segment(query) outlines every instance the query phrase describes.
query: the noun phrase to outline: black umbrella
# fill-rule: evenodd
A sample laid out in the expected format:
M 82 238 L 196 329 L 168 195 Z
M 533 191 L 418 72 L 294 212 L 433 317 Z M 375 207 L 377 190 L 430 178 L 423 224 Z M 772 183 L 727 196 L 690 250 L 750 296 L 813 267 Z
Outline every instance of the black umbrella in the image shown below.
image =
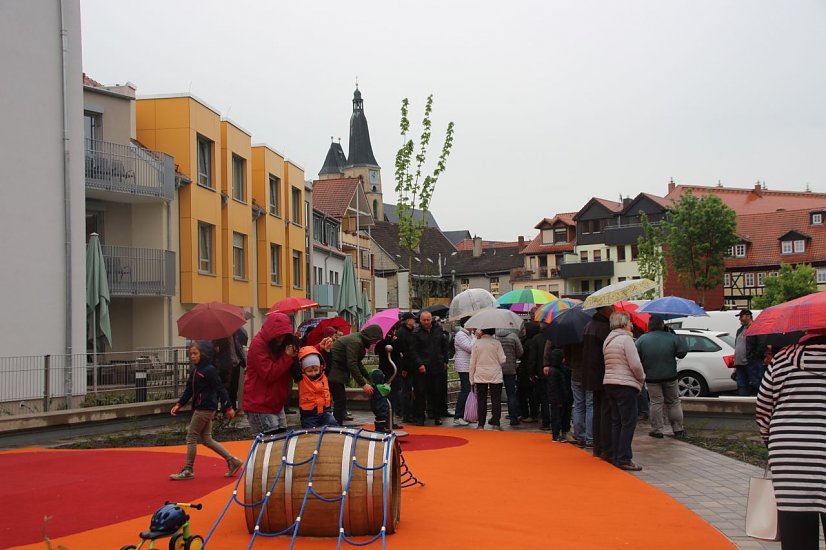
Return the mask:
M 545 329 L 548 336 L 553 345 L 557 347 L 561 347 L 567 345 L 581 343 L 583 339 L 584 329 L 586 325 L 590 322 L 596 310 L 583 310 L 581 303 L 561 312 L 552 321 Z
M 433 316 L 437 316 L 443 319 L 447 318 L 449 310 L 449 306 L 442 304 L 434 304 L 432 305 L 422 309 L 422 311 L 426 311 L 430 312 Z

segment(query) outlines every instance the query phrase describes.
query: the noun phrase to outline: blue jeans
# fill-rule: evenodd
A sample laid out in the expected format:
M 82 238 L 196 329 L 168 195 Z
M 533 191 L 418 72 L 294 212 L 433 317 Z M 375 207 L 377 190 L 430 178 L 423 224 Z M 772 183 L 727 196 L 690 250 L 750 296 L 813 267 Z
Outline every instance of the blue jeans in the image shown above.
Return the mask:
M 515 373 L 511 375 L 503 375 L 503 381 L 507 397 L 508 414 L 512 423 L 518 420 L 520 416 L 519 403 L 517 387 L 517 377 Z
M 762 373 L 764 368 L 761 360 L 750 360 L 747 365 L 738 365 L 735 367 L 736 371 L 737 395 L 743 396 L 756 395 L 762 379 Z
M 331 407 L 326 407 L 322 413 L 318 413 L 314 410 L 307 411 L 300 408 L 300 412 L 301 428 L 315 428 L 325 426 L 338 426 L 338 424 L 335 420 L 332 409 Z
M 585 391 L 580 382 L 571 382 L 573 397 L 573 421 L 574 435 L 578 442 L 584 442 L 587 444 L 593 444 L 593 393 L 590 391 Z
M 286 430 L 286 416 L 283 409 L 276 414 L 266 413 L 260 413 L 245 411 L 250 426 L 255 433 L 274 433 L 278 430 Z
M 464 417 L 465 406 L 467 398 L 470 392 L 471 385 L 469 379 L 469 372 L 457 372 L 460 382 L 460 390 L 457 399 L 455 410 L 454 418 L 459 419 Z
M 639 392 L 635 387 L 611 384 L 605 384 L 604 386 L 611 412 L 612 424 L 611 422 L 612 431 L 613 459 L 615 465 L 622 465 L 631 463 L 633 458 L 632 443 L 637 421 L 637 396 Z

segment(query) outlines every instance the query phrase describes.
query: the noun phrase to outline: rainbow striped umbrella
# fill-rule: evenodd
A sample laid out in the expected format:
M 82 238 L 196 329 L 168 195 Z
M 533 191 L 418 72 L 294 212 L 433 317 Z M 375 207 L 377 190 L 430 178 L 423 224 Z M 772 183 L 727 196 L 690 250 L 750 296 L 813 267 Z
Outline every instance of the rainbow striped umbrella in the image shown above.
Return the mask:
M 535 289 L 520 289 L 507 292 L 496 300 L 499 305 L 522 304 L 543 304 L 559 298 L 554 295 L 546 291 Z
M 543 323 L 548 324 L 563 311 L 564 311 L 576 305 L 581 301 L 569 299 L 558 299 L 546 303 L 537 310 L 534 315 L 534 320 Z

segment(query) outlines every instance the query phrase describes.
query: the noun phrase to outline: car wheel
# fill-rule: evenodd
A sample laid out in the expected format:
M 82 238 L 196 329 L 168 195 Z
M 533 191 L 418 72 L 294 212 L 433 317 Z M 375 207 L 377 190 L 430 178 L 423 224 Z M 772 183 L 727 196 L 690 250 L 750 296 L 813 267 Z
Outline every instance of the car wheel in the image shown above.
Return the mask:
M 708 386 L 704 378 L 698 373 L 691 371 L 681 371 L 678 376 L 678 392 L 681 397 L 706 397 L 710 395 Z

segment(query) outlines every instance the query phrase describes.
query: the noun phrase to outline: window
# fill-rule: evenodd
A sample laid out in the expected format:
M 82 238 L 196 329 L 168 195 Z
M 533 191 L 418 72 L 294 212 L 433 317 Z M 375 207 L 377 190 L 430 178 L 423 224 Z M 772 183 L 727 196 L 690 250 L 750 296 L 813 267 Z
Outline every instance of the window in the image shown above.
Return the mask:
M 203 222 L 198 222 L 199 263 L 198 267 L 199 273 L 214 273 L 213 258 L 214 226 Z
M 88 140 L 102 140 L 102 117 L 100 113 L 97 113 L 88 111 L 84 111 L 84 126 L 85 138 Z
M 372 212 L 374 219 L 378 220 L 378 201 L 374 199 L 373 202 L 373 207 Z
M 593 251 L 593 260 L 594 262 L 598 262 L 602 261 L 601 258 L 601 250 L 598 249 Z
M 460 279 L 460 289 L 463 291 L 468 289 L 469 287 L 469 279 L 465 278 L 461 278 L 463 279 Z
M 602 289 L 602 281 L 600 280 L 595 280 L 594 283 L 594 289 L 595 291 L 600 290 L 601 287 Z
M 326 236 L 324 232 L 324 224 L 322 218 L 314 215 L 313 218 L 313 239 L 318 242 L 326 244 Z
M 631 261 L 637 261 L 638 257 L 638 245 L 632 243 L 631 248 Z
M 766 274 L 762 272 L 761 272 L 757 274 L 757 286 L 760 287 L 764 287 L 764 279 Z
M 271 254 L 270 261 L 270 271 L 271 285 L 281 285 L 281 246 L 276 244 L 271 244 L 270 250 Z
M 795 240 L 793 243 L 794 253 L 801 253 L 805 251 L 805 241 L 803 240 Z
M 581 251 L 580 254 L 580 262 L 585 263 L 589 262 L 588 261 L 588 252 L 586 251 Z
M 817 284 L 826 284 L 826 269 L 817 269 L 816 274 L 816 280 Z
M 733 247 L 734 249 L 734 257 L 741 258 L 745 257 L 746 255 L 746 245 L 744 244 L 738 244 Z
M 292 256 L 293 288 L 301 288 L 301 259 L 302 255 L 301 252 L 293 250 Z
M 619 245 L 617 248 L 617 262 L 625 262 L 626 260 L 626 249 L 625 245 Z
M 561 244 L 567 242 L 567 230 L 563 228 L 561 229 L 554 229 L 554 243 Z
M 731 276 L 729 273 L 725 273 L 724 276 L 724 287 L 726 288 L 730 288 L 731 286 Z
M 269 214 L 276 216 L 280 216 L 280 179 L 270 173 L 269 178 Z
M 237 155 L 233 154 L 232 157 L 232 195 L 233 199 L 243 202 L 245 201 L 245 159 Z
M 624 282 L 627 278 L 625 277 L 618 277 L 618 282 Z
M 582 280 L 581 283 L 581 292 L 584 293 L 590 292 L 590 281 L 588 280 Z
M 232 254 L 233 266 L 233 277 L 237 279 L 246 279 L 246 237 L 244 234 L 233 232 Z
M 212 176 L 212 163 L 213 142 L 202 136 L 198 135 L 197 140 L 197 163 L 198 175 L 197 184 L 211 189 L 214 188 Z
M 602 220 L 593 220 L 589 223 L 591 223 L 591 233 L 599 233 L 601 232 L 602 224 Z
M 818 224 L 822 224 L 823 222 L 823 214 L 821 213 L 816 213 L 812 214 L 812 219 L 811 223 L 816 225 Z
M 499 284 L 499 277 L 491 277 L 490 280 L 490 290 L 491 294 L 495 295 L 499 294 L 500 289 Z
M 688 348 L 688 352 L 716 352 L 721 350 L 722 348 L 708 338 L 691 334 L 693 335 L 678 335 L 680 339 L 684 340 Z
M 611 261 L 611 250 L 610 248 L 606 248 L 605 250 L 606 254 L 606 261 Z
M 755 278 L 754 273 L 746 273 L 745 276 L 745 283 L 746 287 L 754 287 L 755 285 Z
M 315 285 L 319 285 L 323 284 L 323 268 L 319 267 L 314 267 L 314 283 Z
M 361 269 L 364 269 L 369 270 L 370 268 L 370 251 L 368 250 L 362 250 L 361 253 Z
M 296 188 L 292 188 L 292 222 L 299 225 L 301 224 L 301 191 Z
M 791 254 L 793 246 L 792 241 L 782 241 L 781 244 L 781 253 L 784 254 Z

